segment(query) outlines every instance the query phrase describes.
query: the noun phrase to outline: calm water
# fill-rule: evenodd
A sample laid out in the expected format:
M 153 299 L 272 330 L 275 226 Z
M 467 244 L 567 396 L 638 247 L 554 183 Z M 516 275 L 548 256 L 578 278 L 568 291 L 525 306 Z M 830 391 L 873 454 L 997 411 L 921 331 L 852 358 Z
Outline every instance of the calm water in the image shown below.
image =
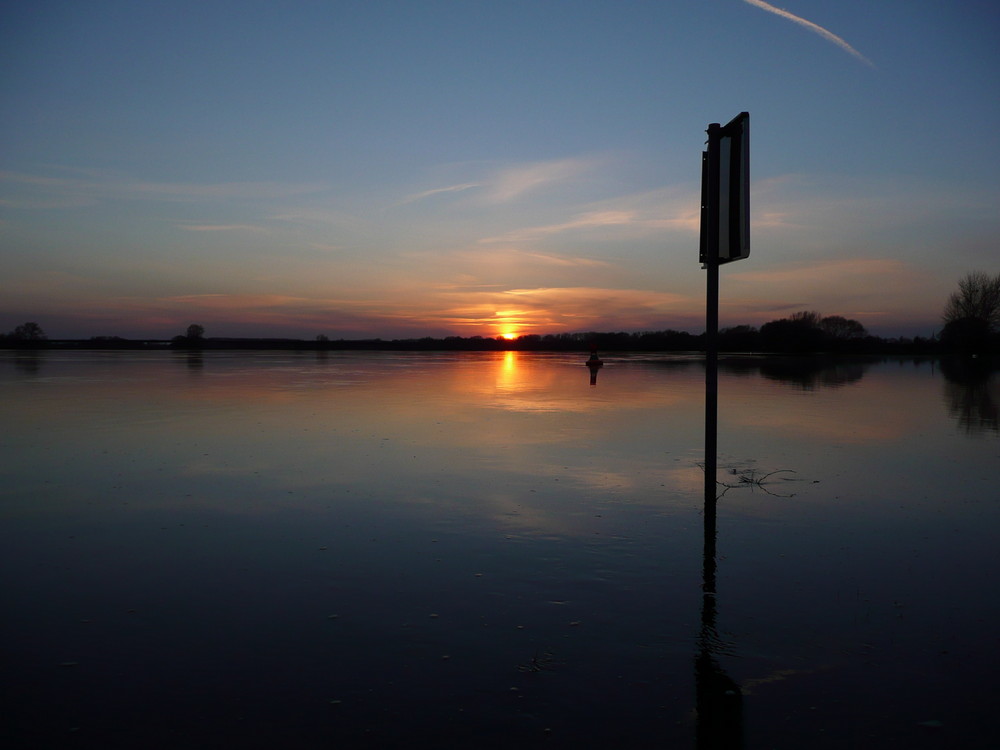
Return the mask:
M 5 747 L 183 748 L 484 747 L 695 747 L 717 721 L 745 748 L 995 747 L 1000 657 L 997 533 L 1000 523 L 1000 374 L 943 370 L 938 362 L 874 362 L 804 367 L 785 360 L 724 362 L 720 384 L 718 536 L 714 627 L 703 628 L 703 365 L 695 358 L 610 357 L 593 386 L 581 356 L 516 354 L 0 353 L 0 533 Z M 696 685 L 703 684 L 706 648 L 714 675 L 740 685 L 743 710 L 699 718 Z

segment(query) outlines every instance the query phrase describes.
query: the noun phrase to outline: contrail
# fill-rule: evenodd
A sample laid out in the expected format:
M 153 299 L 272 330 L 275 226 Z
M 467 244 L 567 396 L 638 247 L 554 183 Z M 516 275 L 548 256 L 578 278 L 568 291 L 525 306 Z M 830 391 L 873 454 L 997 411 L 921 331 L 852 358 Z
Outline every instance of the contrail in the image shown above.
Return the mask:
M 822 27 L 814 23 L 793 14 L 783 9 L 774 6 L 762 0 L 744 0 L 746 3 L 794 22 L 819 35 L 836 45 L 870 67 L 875 68 L 874 64 L 866 57 L 859 52 L 843 39 Z

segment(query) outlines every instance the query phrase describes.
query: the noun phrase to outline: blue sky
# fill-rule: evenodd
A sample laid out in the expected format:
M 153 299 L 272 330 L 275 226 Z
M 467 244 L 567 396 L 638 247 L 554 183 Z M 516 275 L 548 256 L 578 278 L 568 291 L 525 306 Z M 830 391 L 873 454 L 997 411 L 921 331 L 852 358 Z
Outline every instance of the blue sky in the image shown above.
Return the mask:
M 721 325 L 759 324 L 804 308 L 855 318 L 880 335 L 931 335 L 948 293 L 968 270 L 1000 271 L 1000 141 L 992 131 L 1000 120 L 1000 7 L 991 2 L 847 2 L 732 0 L 524 2 L 36 2 L 7 9 L 0 39 L 0 330 L 37 320 L 52 337 L 127 336 L 168 337 L 199 321 L 209 334 L 367 337 L 704 328 L 704 274 L 697 262 L 700 156 L 708 123 L 752 113 L 752 257 L 722 269 Z

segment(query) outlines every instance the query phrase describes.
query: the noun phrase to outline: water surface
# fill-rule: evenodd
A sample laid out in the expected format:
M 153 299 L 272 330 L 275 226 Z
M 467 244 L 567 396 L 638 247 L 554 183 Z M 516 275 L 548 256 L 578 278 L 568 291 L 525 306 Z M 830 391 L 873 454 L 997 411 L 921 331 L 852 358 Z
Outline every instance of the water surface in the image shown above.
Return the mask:
M 7 747 L 695 747 L 700 736 L 695 675 L 702 634 L 704 369 L 696 357 L 610 356 L 593 383 L 581 356 L 539 354 L 0 352 L 2 587 L 8 613 L 2 621 Z M 737 358 L 724 361 L 719 386 L 719 490 L 713 662 L 744 694 L 735 736 L 746 747 L 989 747 L 998 692 L 997 493 L 999 388 L 996 374 L 926 361 L 802 362 Z

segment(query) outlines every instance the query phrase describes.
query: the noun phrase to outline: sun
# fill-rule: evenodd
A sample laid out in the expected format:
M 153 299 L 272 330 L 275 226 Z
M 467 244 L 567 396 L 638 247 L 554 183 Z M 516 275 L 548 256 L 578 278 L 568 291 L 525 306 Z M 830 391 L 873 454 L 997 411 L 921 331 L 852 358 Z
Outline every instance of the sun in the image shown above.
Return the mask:
M 514 340 L 518 338 L 518 334 L 515 332 L 507 331 L 500 334 L 503 339 L 510 341 Z

